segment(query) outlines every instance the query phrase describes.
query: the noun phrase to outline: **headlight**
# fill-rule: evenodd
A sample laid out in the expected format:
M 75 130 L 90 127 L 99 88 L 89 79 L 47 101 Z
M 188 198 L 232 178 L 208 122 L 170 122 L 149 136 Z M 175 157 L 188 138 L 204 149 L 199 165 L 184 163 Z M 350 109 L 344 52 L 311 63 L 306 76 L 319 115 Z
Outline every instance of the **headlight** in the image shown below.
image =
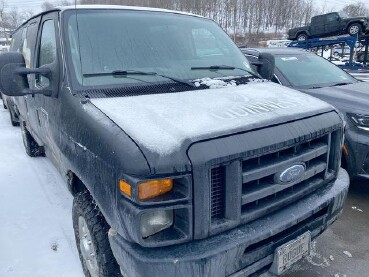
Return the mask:
M 361 130 L 369 131 L 369 115 L 353 114 L 347 114 L 348 116 L 358 128 L 363 129 Z
M 166 229 L 171 227 L 173 224 L 173 210 L 154 210 L 156 211 L 151 211 L 143 213 L 141 216 L 141 233 L 143 238 L 146 238 L 150 236 L 160 232 Z

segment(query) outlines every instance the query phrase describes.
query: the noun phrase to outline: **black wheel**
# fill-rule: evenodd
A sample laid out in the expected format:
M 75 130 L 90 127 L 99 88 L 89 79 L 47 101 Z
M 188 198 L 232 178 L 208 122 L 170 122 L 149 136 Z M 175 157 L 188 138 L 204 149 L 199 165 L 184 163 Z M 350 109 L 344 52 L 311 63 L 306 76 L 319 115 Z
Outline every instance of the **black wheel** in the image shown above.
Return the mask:
M 4 109 L 7 109 L 7 106 L 3 97 L 2 96 L 2 100 Z
M 30 133 L 27 129 L 26 124 L 25 122 L 21 122 L 20 127 L 21 125 L 21 131 L 24 145 L 27 155 L 31 157 L 37 157 L 44 156 L 45 154 L 44 149 L 43 147 L 38 145 L 38 144 L 34 139 Z
M 11 124 L 15 127 L 20 125 L 18 116 L 16 114 L 14 110 L 14 109 L 9 106 L 8 110 L 9 110 Z
M 359 23 L 353 23 L 355 24 L 351 24 L 348 28 L 348 31 L 349 35 L 354 36 L 360 36 L 362 32 L 362 25 Z
M 305 41 L 309 38 L 308 37 L 306 33 L 302 33 L 297 36 L 297 41 Z
M 121 276 L 120 269 L 113 255 L 108 238 L 109 225 L 108 225 L 89 192 L 84 190 L 76 195 L 73 202 L 73 224 L 77 247 L 82 265 L 84 273 L 86 277 L 114 277 Z
M 362 63 L 364 62 L 365 54 L 366 53 L 361 53 L 357 54 L 357 60 L 356 58 L 357 62 Z

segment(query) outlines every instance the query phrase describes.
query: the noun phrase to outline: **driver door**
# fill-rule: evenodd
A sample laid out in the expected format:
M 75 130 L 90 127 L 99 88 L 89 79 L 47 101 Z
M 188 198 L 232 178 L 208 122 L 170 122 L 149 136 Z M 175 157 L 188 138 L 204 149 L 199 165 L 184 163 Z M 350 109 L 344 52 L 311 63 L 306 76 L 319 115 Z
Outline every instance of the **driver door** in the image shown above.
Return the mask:
M 328 34 L 335 34 L 339 33 L 340 29 L 340 18 L 338 14 L 339 13 L 330 13 L 332 14 L 328 14 L 325 18 L 326 19 L 325 24 L 325 33 Z

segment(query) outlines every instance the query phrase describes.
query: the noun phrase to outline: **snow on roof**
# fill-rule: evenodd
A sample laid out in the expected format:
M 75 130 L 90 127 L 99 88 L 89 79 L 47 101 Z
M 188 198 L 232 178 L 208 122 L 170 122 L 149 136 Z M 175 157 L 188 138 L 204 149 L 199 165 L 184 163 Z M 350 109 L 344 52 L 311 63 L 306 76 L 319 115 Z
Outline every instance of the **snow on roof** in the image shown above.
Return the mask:
M 62 11 L 66 10 L 83 9 L 97 9 L 122 10 L 143 11 L 160 12 L 171 13 L 187 15 L 199 17 L 203 17 L 202 16 L 180 11 L 166 9 L 156 8 L 145 7 L 135 6 L 131 6 L 111 5 L 73 5 L 69 6 L 64 6 L 56 8 Z
M 46 14 L 53 11 L 58 11 L 73 10 L 77 9 L 78 10 L 94 9 L 98 10 L 100 9 L 113 10 L 123 10 L 140 11 L 159 12 L 177 14 L 192 16 L 198 17 L 201 18 L 205 18 L 205 17 L 198 15 L 190 13 L 173 10 L 145 7 L 133 6 L 111 5 L 73 5 L 69 6 L 63 6 L 57 7 L 47 11 L 44 11 L 33 16 L 21 24 L 14 32 L 26 24 L 32 19 L 41 15 Z

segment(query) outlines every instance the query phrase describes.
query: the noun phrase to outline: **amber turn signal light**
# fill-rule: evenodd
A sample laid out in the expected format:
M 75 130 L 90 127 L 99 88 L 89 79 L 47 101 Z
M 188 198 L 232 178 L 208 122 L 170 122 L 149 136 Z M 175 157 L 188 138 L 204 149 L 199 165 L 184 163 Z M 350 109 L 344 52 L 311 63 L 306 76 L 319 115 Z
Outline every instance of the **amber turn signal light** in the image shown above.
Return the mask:
M 164 179 L 162 180 L 155 180 L 149 181 L 139 184 L 138 189 L 138 195 L 140 200 L 144 200 L 151 199 L 158 196 L 162 195 L 172 190 L 173 188 L 173 180 L 171 179 Z
M 122 180 L 120 180 L 119 183 L 119 188 L 121 192 L 125 194 L 125 195 L 130 197 L 132 196 L 132 192 L 131 185 L 126 182 Z

